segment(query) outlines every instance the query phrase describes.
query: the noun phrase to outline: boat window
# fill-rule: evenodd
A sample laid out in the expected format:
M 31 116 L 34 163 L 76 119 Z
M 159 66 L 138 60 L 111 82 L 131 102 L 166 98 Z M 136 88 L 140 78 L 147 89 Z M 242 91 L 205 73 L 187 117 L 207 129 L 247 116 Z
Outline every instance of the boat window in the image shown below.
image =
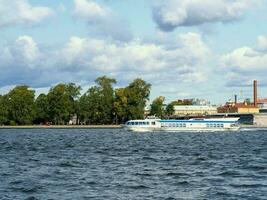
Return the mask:
M 155 125 L 155 122 L 151 122 L 152 125 Z
M 135 122 L 134 125 L 138 125 L 138 122 Z
M 183 127 L 186 127 L 186 124 L 183 124 Z

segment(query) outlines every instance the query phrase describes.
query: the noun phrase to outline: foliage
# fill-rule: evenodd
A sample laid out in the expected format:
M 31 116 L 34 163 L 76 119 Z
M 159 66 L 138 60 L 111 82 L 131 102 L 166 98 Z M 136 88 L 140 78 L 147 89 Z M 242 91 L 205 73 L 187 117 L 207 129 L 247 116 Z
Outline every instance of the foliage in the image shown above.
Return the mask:
M 193 100 L 191 99 L 186 99 L 180 100 L 180 99 L 176 101 L 173 101 L 172 104 L 173 106 L 186 105 L 193 105 Z
M 47 95 L 43 94 L 40 94 L 35 101 L 36 111 L 36 116 L 35 123 L 45 123 L 49 121 L 49 114 L 48 110 L 49 106 Z
M 151 85 L 140 79 L 136 79 L 126 87 L 114 90 L 113 85 L 116 84 L 116 80 L 105 76 L 101 76 L 95 80 L 96 85 L 89 88 L 87 92 L 80 97 L 81 87 L 71 83 L 66 84 L 60 83 L 50 89 L 47 95 L 45 94 L 40 94 L 35 100 L 35 91 L 24 85 L 16 87 L 7 94 L 3 96 L 0 95 L 0 125 L 6 124 L 15 125 L 37 124 L 51 122 L 54 124 L 67 124 L 75 115 L 82 123 L 91 124 L 102 124 L 121 123 L 131 119 L 139 119 L 144 117 L 144 109 L 149 98 Z
M 34 105 L 35 92 L 34 90 L 30 90 L 28 86 L 24 85 L 20 86 L 17 86 L 7 94 L 8 101 L 7 104 L 9 119 L 9 121 L 19 125 L 33 124 L 32 123 L 35 116 L 35 103 Z
M 162 118 L 164 115 L 164 104 L 163 104 L 165 100 L 165 97 L 161 96 L 158 97 L 154 100 L 153 101 L 151 105 L 150 115 L 156 115 L 154 116 L 158 117 Z
M 64 124 L 68 123 L 72 116 L 76 114 L 77 109 L 76 105 L 75 100 L 78 96 L 80 93 L 81 88 L 80 86 L 76 86 L 74 83 L 64 84 L 61 83 L 50 89 L 50 90 L 47 96 L 48 106 L 48 112 L 49 118 L 53 123 L 54 124 Z
M 116 116 L 116 122 L 124 122 L 127 117 L 128 109 L 128 97 L 126 95 L 126 89 L 124 88 L 120 88 L 115 90 L 115 94 L 114 109 Z
M 113 122 L 114 116 L 114 90 L 112 85 L 116 83 L 116 81 L 117 80 L 103 76 L 96 79 L 95 82 L 97 85 L 90 88 L 89 89 L 80 99 L 79 103 L 80 111 L 80 117 L 85 123 L 94 124 L 110 124 Z
M 170 104 L 168 104 L 166 108 L 165 113 L 167 116 L 172 116 L 173 115 L 175 110 L 174 111 L 174 106 L 171 102 Z
M 7 101 L 8 103 L 7 99 L 7 95 L 1 96 L 0 94 L 0 125 L 6 124 L 8 121 L 8 112 Z
M 125 88 L 125 95 L 127 99 L 127 115 L 125 116 L 127 120 L 134 119 L 140 119 L 144 118 L 144 110 L 146 103 L 149 99 L 151 85 L 145 82 L 144 80 L 140 79 L 136 79 L 131 83 L 130 83 L 128 87 Z

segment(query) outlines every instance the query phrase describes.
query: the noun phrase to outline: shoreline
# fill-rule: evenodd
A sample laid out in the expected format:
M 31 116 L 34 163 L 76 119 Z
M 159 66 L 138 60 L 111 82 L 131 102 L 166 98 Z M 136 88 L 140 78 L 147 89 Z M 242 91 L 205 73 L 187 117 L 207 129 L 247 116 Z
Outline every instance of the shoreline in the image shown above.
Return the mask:
M 123 127 L 120 125 L 48 125 L 50 126 L 44 125 L 23 125 L 21 126 L 0 126 L 0 129 L 120 129 Z
M 121 129 L 124 127 L 121 125 L 48 125 L 50 126 L 44 125 L 17 125 L 13 126 L 7 125 L 3 125 L 5 126 L 0 126 L 0 129 Z M 254 128 L 261 128 L 266 129 L 267 127 L 267 126 L 255 125 L 251 125 L 241 124 L 240 126 L 241 130 L 243 128 L 253 129 Z

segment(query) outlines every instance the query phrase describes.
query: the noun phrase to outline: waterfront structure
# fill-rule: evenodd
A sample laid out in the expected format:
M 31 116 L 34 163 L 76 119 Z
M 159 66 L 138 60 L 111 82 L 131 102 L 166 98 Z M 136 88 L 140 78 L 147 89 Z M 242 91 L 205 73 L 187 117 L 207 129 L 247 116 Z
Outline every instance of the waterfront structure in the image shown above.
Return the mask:
M 236 112 L 236 113 L 243 114 L 251 113 L 254 114 L 259 113 L 259 108 L 254 106 L 254 105 L 249 104 L 245 103 L 237 103 L 237 105 L 236 103 L 234 107 Z
M 217 112 L 220 113 L 229 113 L 246 114 L 254 114 L 259 113 L 259 108 L 254 106 L 253 104 L 248 104 L 247 102 L 241 103 L 227 102 L 225 105 L 217 108 Z
M 242 103 L 238 103 L 237 100 L 237 95 L 235 95 L 235 101 L 233 102 L 227 102 L 224 106 L 218 107 L 217 111 L 219 112 L 217 113 L 229 113 L 246 114 L 255 114 L 259 113 L 258 101 L 257 94 L 257 82 L 255 79 L 253 82 L 253 104 L 252 102 L 251 104 L 249 99 L 247 99 Z
M 239 118 L 212 118 L 210 119 L 206 118 L 202 118 L 186 120 L 164 120 L 158 119 L 154 118 L 156 119 L 134 120 L 127 121 L 124 127 L 126 130 L 133 131 L 141 132 L 154 131 L 171 131 L 175 132 L 184 131 L 234 131 L 239 130 L 238 122 Z
M 174 115 L 179 116 L 185 116 L 190 115 L 199 116 L 208 115 L 212 115 L 217 113 L 217 108 L 213 106 L 209 106 L 205 105 L 204 106 L 198 105 L 190 105 L 186 106 L 174 106 Z
M 267 98 L 263 98 L 265 99 L 258 99 L 257 104 L 257 105 L 259 108 L 259 112 L 262 113 L 267 113 Z

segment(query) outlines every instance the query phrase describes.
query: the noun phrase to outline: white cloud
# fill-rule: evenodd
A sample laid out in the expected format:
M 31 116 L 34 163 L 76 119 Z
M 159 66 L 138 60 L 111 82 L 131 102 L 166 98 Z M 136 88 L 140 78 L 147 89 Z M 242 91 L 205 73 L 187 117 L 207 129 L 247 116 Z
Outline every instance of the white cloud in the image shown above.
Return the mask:
M 95 2 L 91 0 L 74 0 L 74 9 L 73 14 L 77 19 L 81 19 L 87 22 L 88 28 L 91 34 L 101 36 L 109 37 L 113 39 L 124 41 L 128 41 L 133 38 L 129 27 L 127 23 L 109 8 L 103 5 L 98 4 Z
M 53 14 L 53 12 L 50 8 L 46 7 L 36 6 L 31 6 L 27 0 L 0 0 L 0 27 L 10 26 L 15 25 L 21 25 L 28 26 L 35 25 L 39 23 Z
M 173 43 L 178 43 L 174 49 L 164 45 L 160 45 L 153 43 L 146 43 L 139 40 L 128 42 L 109 42 L 97 39 L 72 37 L 65 47 L 61 52 L 65 65 L 68 69 L 73 70 L 73 68 L 87 71 L 96 70 L 101 73 L 130 74 L 141 75 L 147 78 L 152 79 L 159 75 L 159 79 L 163 79 L 167 76 L 176 76 L 176 81 L 180 76 L 180 80 L 185 81 L 193 79 L 196 80 L 203 80 L 202 68 L 201 68 L 210 54 L 210 50 L 204 43 L 199 35 L 194 33 L 188 33 L 179 35 L 173 39 Z
M 256 48 L 248 47 L 243 47 L 236 49 L 229 53 L 225 54 L 220 57 L 221 69 L 224 72 L 228 79 L 228 85 L 233 86 L 242 85 L 247 85 L 247 84 L 251 85 L 251 81 L 254 79 L 258 79 L 262 84 L 267 84 L 266 78 L 267 68 L 267 62 L 266 41 L 266 37 L 259 35 L 257 43 L 258 43 Z
M 0 59 L 5 62 L 0 63 L 1 74 L 0 75 L 0 86 L 7 85 L 22 84 L 20 83 L 29 84 L 38 87 L 45 87 L 60 81 L 73 81 L 77 83 L 83 82 L 90 82 L 100 75 L 107 75 L 112 76 L 123 82 L 124 81 L 128 82 L 137 77 L 140 77 L 153 83 L 159 83 L 168 82 L 179 83 L 191 81 L 196 82 L 205 80 L 206 76 L 204 66 L 210 54 L 210 50 L 202 40 L 201 36 L 195 33 L 179 34 L 169 40 L 173 40 L 173 46 L 170 48 L 169 44 L 146 42 L 139 39 L 127 42 L 109 41 L 88 37 L 86 38 L 72 37 L 63 47 L 57 48 L 52 51 L 47 51 L 39 45 L 30 36 L 22 36 L 10 44 L 4 47 L 0 51 Z
M 2 54 L 0 55 L 1 61 L 2 59 L 2 64 L 9 65 L 16 65 L 16 67 L 23 66 L 23 67 L 27 66 L 27 67 L 32 68 L 36 67 L 36 62 L 39 62 L 39 59 L 41 59 L 41 54 L 37 45 L 35 41 L 29 36 L 19 36 L 14 43 L 4 48 Z
M 262 0 L 232 0 L 234 1 L 226 0 L 163 0 L 156 0 L 152 9 L 153 13 L 153 17 L 160 29 L 167 31 L 171 31 L 177 27 L 182 26 L 189 26 L 200 25 L 206 23 L 222 22 L 223 23 L 231 22 L 239 19 L 243 16 L 245 11 L 254 7 Z
M 84 18 L 87 22 L 92 23 L 96 23 L 106 19 L 107 18 L 112 17 L 113 13 L 112 12 L 109 8 L 102 6 L 101 6 L 93 1 L 89 0 L 74 0 L 75 7 L 74 11 L 74 15 L 78 17 Z
M 261 51 L 266 51 L 267 49 L 267 37 L 263 36 L 258 36 L 257 41 L 257 49 Z

